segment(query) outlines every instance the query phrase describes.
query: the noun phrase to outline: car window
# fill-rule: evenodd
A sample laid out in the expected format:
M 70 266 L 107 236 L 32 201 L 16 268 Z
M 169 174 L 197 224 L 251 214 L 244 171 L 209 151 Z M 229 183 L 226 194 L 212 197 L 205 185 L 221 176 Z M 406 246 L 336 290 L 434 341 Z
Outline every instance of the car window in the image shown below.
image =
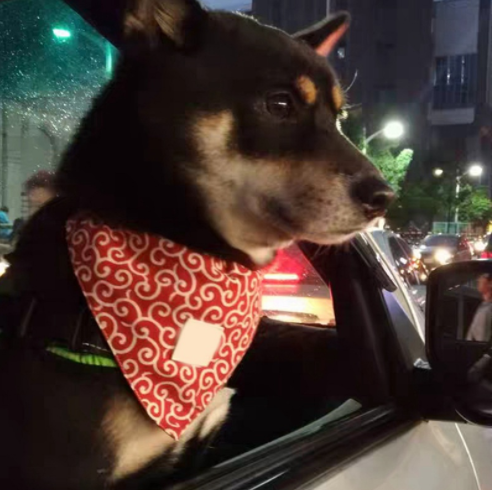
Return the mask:
M 445 247 L 456 247 L 458 243 L 458 237 L 454 236 L 444 235 L 433 235 L 428 237 L 423 241 L 423 245 L 431 247 L 436 247 L 440 246 Z
M 388 240 L 393 257 L 398 267 L 404 266 L 408 263 L 409 259 L 408 255 L 404 251 L 400 245 L 396 237 L 391 236 Z
M 0 57 L 1 63 L 0 82 L 1 172 L 0 202 L 2 206 L 8 208 L 0 240 L 9 245 L 14 223 L 35 211 L 53 195 L 47 184 L 79 122 L 89 107 L 94 97 L 111 75 L 117 54 L 114 48 L 69 7 L 59 0 L 18 0 L 0 3 Z M 40 185 L 32 188 L 28 187 L 31 181 Z
M 410 257 L 412 256 L 412 250 L 405 240 L 399 237 L 396 237 L 397 241 L 403 250 L 406 255 Z
M 329 287 L 321 278 L 317 272 L 298 247 L 295 245 L 280 251 L 274 263 L 265 273 L 263 283 L 263 293 L 262 306 L 264 315 L 272 319 L 294 323 L 314 324 L 319 326 L 334 327 L 336 323 L 331 292 Z
M 402 240 L 392 236 L 388 239 L 390 248 L 392 254 L 398 271 L 409 287 L 410 286 L 420 285 L 420 281 L 418 275 L 418 271 L 411 253 L 409 255 L 404 249 Z

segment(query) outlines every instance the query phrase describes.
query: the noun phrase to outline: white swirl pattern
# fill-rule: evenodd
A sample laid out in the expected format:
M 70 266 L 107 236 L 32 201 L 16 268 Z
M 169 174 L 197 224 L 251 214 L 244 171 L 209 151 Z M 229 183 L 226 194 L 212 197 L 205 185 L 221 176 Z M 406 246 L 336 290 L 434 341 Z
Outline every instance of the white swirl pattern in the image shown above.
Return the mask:
M 120 229 L 113 229 L 90 217 L 77 216 L 67 222 L 67 239 L 73 268 L 92 312 L 133 391 L 151 418 L 173 438 L 178 439 L 183 432 L 206 407 L 219 390 L 223 388 L 250 345 L 256 330 L 260 316 L 261 272 L 251 271 L 240 265 L 197 253 L 183 246 L 157 236 Z M 171 359 L 181 329 L 189 318 L 219 325 L 225 329 L 222 342 L 212 361 L 206 367 L 195 367 Z

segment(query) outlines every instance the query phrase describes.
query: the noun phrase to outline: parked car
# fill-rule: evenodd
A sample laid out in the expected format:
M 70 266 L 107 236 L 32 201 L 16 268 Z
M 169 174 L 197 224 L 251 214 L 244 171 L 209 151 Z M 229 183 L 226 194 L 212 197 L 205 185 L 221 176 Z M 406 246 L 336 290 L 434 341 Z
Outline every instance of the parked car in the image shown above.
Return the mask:
M 420 256 L 423 262 L 428 268 L 432 270 L 439 266 L 454 262 L 471 260 L 473 256 L 473 251 L 471 246 L 466 237 L 462 235 L 441 234 L 427 236 L 419 247 Z

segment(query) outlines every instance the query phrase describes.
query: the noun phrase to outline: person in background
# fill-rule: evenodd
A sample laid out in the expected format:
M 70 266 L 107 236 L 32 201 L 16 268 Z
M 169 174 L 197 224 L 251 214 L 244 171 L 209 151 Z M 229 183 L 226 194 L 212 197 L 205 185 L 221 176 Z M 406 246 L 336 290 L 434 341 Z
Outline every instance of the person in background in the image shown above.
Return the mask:
M 476 311 L 467 335 L 467 340 L 481 342 L 486 342 L 491 340 L 492 328 L 492 274 L 484 274 L 479 277 L 478 282 L 477 289 L 482 296 L 482 302 L 479 306 Z
M 41 208 L 42 206 L 55 197 L 54 182 L 54 173 L 45 170 L 41 170 L 30 177 L 24 184 L 24 191 L 27 197 L 28 205 L 28 215 L 31 216 Z
M 8 216 L 9 208 L 6 206 L 2 206 L 0 209 L 0 239 L 4 240 L 8 240 L 10 238 L 12 231 L 12 227 Z
M 24 192 L 27 198 L 28 210 L 28 214 L 27 219 L 38 211 L 41 207 L 56 196 L 54 185 L 54 173 L 45 170 L 41 170 L 30 177 L 24 184 Z M 14 221 L 11 238 L 12 242 L 16 241 L 26 221 L 25 217 L 19 218 Z

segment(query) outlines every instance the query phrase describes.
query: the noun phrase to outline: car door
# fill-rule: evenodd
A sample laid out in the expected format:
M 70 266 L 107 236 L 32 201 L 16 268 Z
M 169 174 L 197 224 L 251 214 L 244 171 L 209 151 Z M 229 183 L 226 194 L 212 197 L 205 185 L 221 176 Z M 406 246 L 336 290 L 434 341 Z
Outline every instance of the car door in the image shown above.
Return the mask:
M 172 488 L 176 489 L 290 489 L 299 488 L 353 490 L 387 489 L 430 490 L 446 488 L 457 490 L 478 488 L 476 476 L 460 432 L 456 424 L 444 422 L 424 422 L 402 410 L 402 404 L 397 401 L 408 388 L 408 375 L 395 376 L 395 372 L 408 373 L 416 359 L 424 355 L 422 342 L 414 326 L 394 293 L 384 289 L 383 284 L 391 290 L 391 280 L 385 284 L 385 271 L 377 268 L 377 259 L 366 243 L 361 241 L 351 252 L 338 251 L 334 254 L 307 249 L 312 264 L 323 279 L 331 278 L 330 282 L 339 336 L 346 334 L 343 323 L 347 320 L 355 322 L 363 321 L 358 312 L 363 313 L 369 321 L 366 327 L 371 330 L 371 318 L 374 313 L 377 324 L 372 325 L 382 333 L 387 326 L 393 339 L 386 346 L 351 324 L 362 338 L 352 338 L 356 350 L 367 358 L 366 370 L 357 369 L 357 377 L 368 390 L 365 396 L 361 396 L 364 390 L 357 392 L 358 401 L 348 400 L 332 411 L 293 431 L 229 460 L 224 461 L 195 478 Z M 268 378 L 267 364 L 263 363 L 259 369 Z M 276 336 L 276 342 L 282 344 L 284 335 Z M 296 363 L 291 352 L 288 357 L 291 362 Z M 362 354 L 359 350 L 364 345 L 367 351 Z M 347 362 L 353 361 L 347 350 Z M 383 363 L 380 354 L 389 362 Z M 311 400 L 303 399 L 307 405 Z
M 314 487 L 318 490 L 334 490 L 338 489 L 357 490 L 417 490 L 428 489 L 439 490 L 445 488 L 451 490 L 475 489 L 479 487 L 459 432 L 453 423 L 424 422 L 395 438 L 379 448 L 355 461 L 343 471 L 329 480 Z

